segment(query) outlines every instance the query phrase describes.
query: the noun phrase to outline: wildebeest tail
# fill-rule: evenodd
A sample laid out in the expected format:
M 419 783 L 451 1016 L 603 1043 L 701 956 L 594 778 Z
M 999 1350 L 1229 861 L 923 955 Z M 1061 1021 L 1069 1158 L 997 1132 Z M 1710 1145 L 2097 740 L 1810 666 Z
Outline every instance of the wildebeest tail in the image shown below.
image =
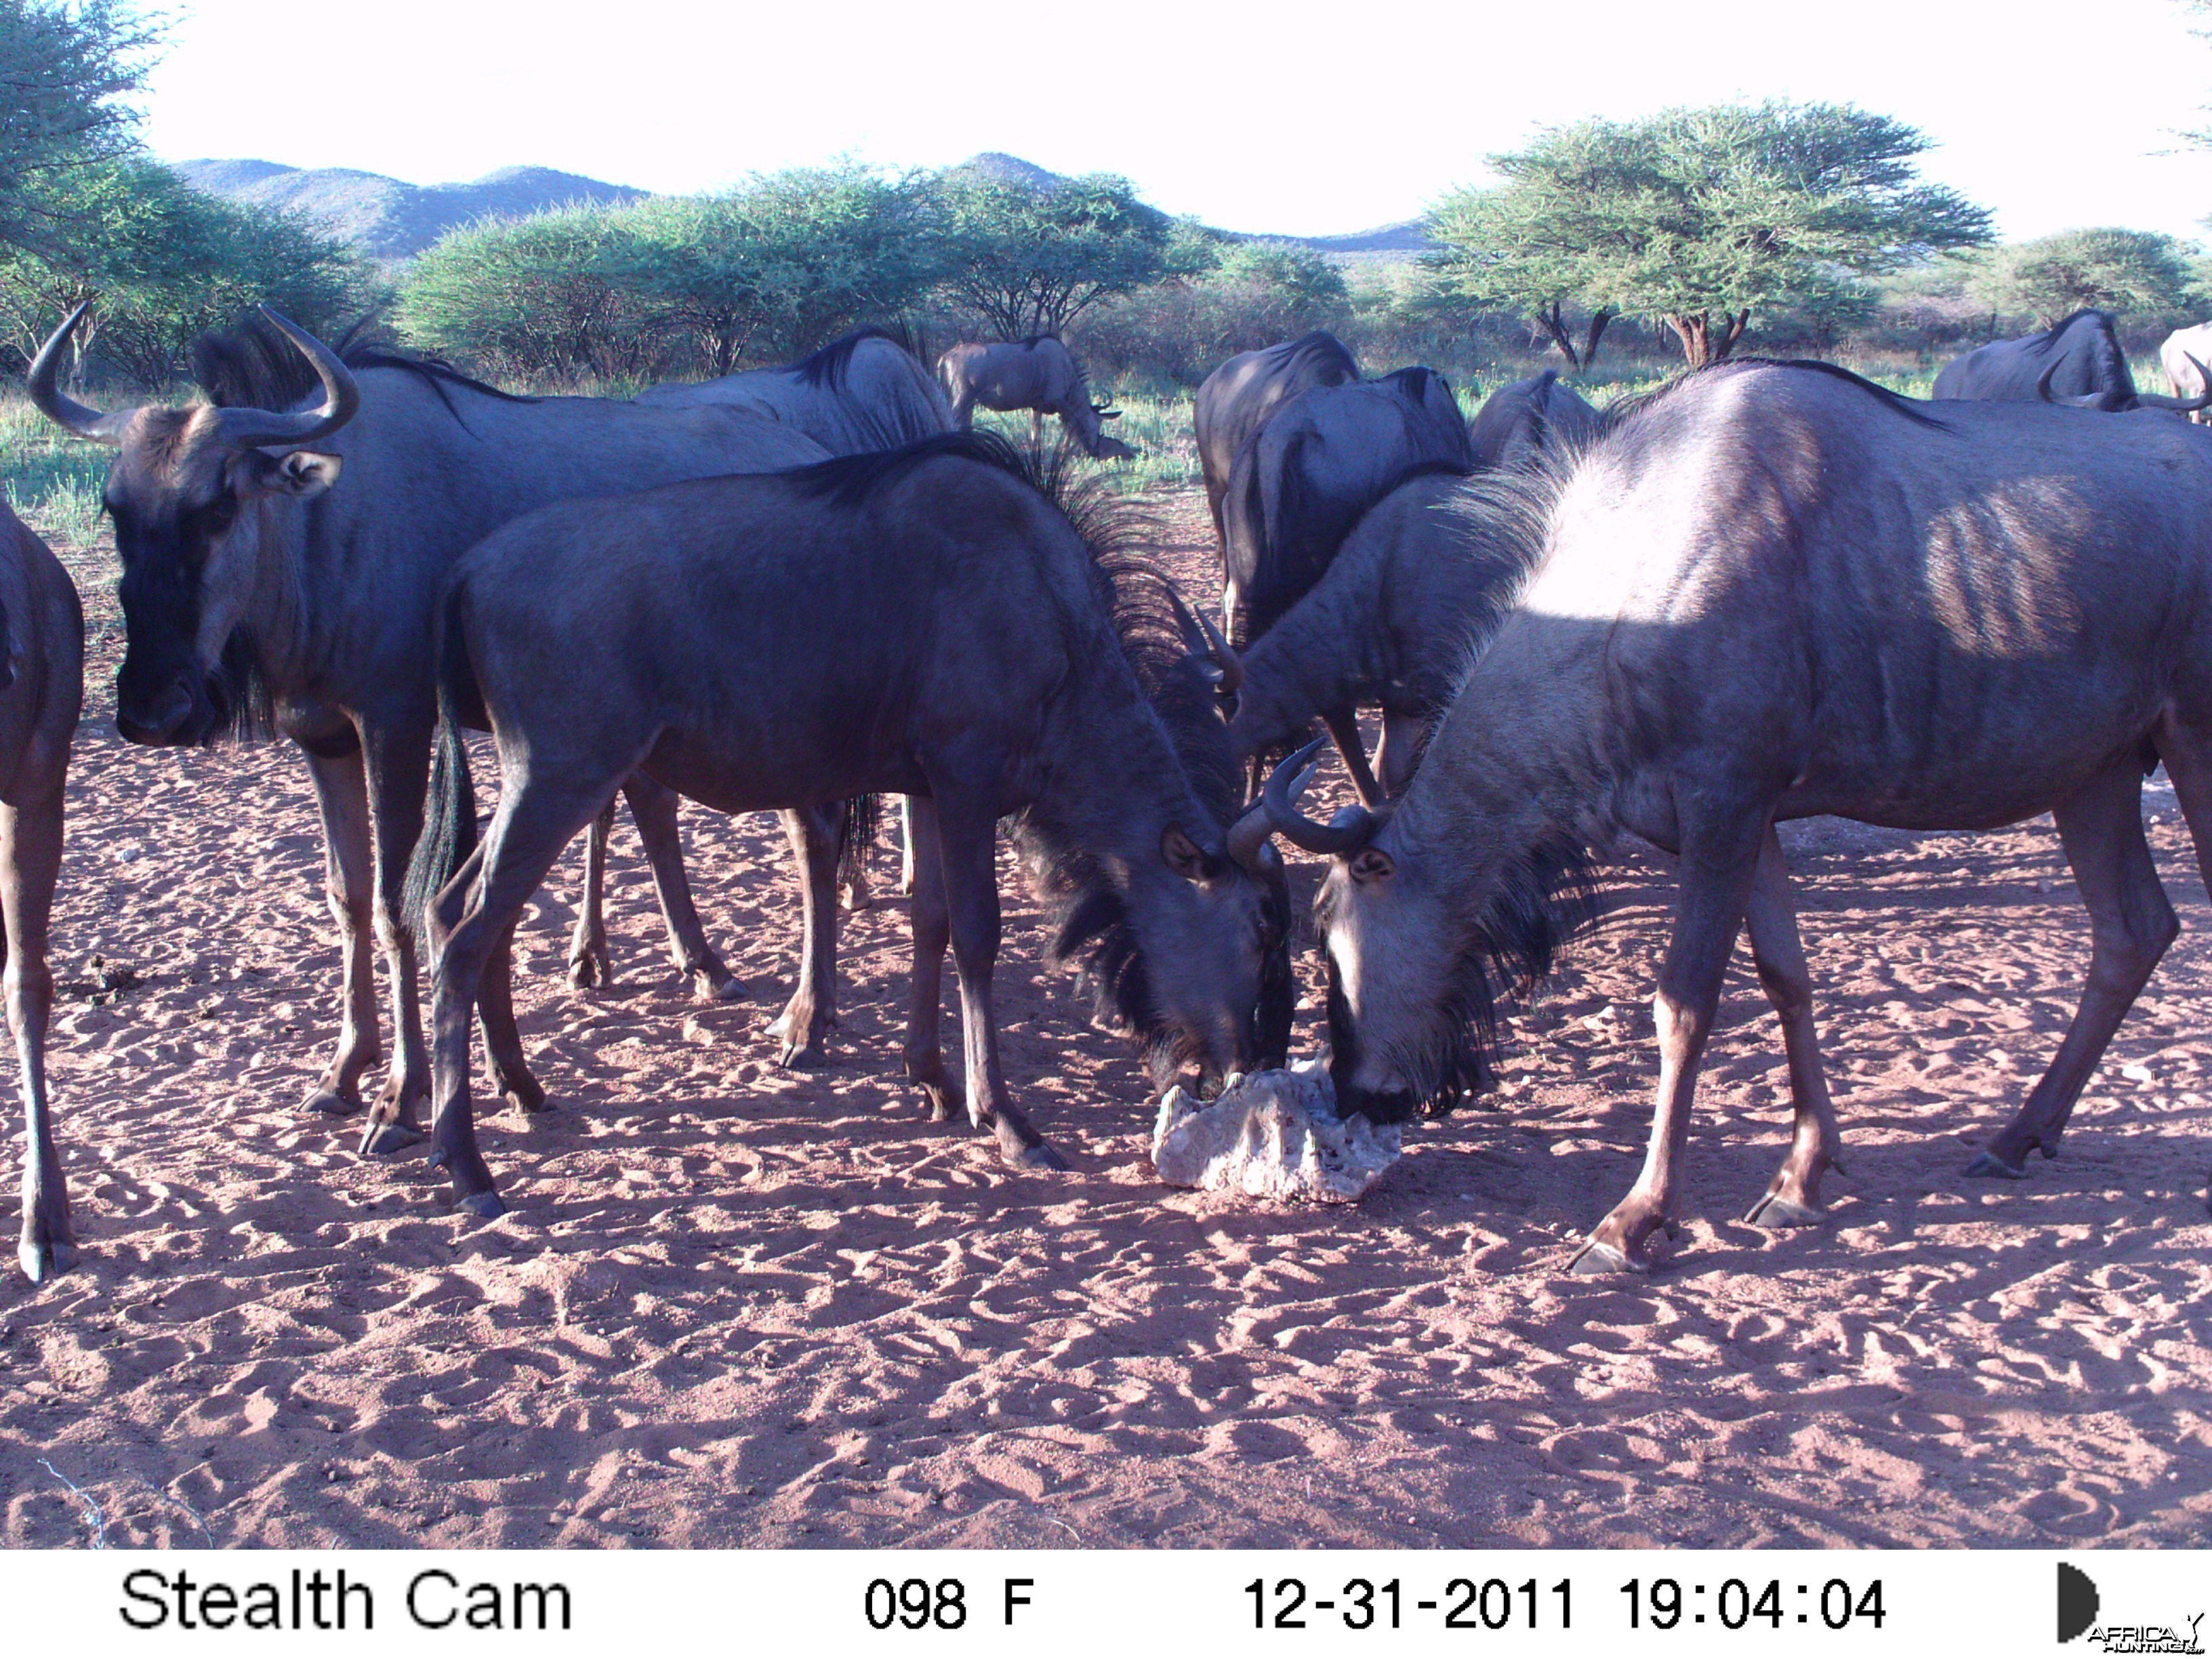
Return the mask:
M 868 793 L 846 801 L 837 853 L 837 879 L 842 885 L 851 889 L 864 884 L 867 855 L 877 838 L 882 820 L 883 796 Z
M 410 860 L 403 890 L 403 912 L 417 933 L 428 906 L 477 848 L 477 825 L 472 780 L 462 727 L 463 711 L 481 705 L 482 698 L 468 660 L 457 617 L 459 590 L 448 594 L 438 621 L 438 727 L 423 827 Z

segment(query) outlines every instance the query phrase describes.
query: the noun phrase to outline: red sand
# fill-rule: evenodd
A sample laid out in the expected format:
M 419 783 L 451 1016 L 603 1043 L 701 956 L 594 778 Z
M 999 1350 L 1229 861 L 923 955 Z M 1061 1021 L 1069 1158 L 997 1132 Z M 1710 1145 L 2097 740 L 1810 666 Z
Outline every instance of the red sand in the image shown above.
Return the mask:
M 2008 1114 L 2055 1046 L 2087 961 L 2087 927 L 2047 823 L 1978 838 L 1816 830 L 1792 856 L 1850 1166 L 1824 1227 L 1771 1235 L 1737 1222 L 1782 1157 L 1788 1112 L 1778 1033 L 1741 953 L 1693 1127 L 1684 1241 L 1650 1281 L 1571 1279 L 1561 1264 L 1634 1176 L 1656 1069 L 1648 997 L 1671 889 L 1655 863 L 1621 871 L 1623 908 L 1516 1030 L 1504 1097 L 1408 1135 L 1408 1155 L 1357 1208 L 1269 1212 L 1159 1187 L 1144 1158 L 1151 1113 L 1139 1070 L 1042 970 L 1038 920 L 1011 871 L 1000 984 L 1009 1074 L 1075 1173 L 1012 1175 L 985 1137 L 925 1124 L 897 1073 L 905 931 L 895 909 L 848 919 L 835 1064 L 820 1073 L 781 1073 L 760 1030 L 789 988 L 796 925 L 774 823 L 686 812 L 701 908 L 756 1000 L 708 1008 L 672 981 L 635 837 L 618 830 L 610 919 L 619 979 L 607 993 L 572 994 L 562 975 L 577 855 L 518 939 L 523 1032 L 559 1109 L 530 1123 L 490 1115 L 484 1146 L 514 1212 L 489 1226 L 454 1218 L 420 1152 L 373 1164 L 351 1153 L 357 1127 L 301 1111 L 336 1029 L 337 960 L 307 778 L 288 745 L 184 755 L 131 749 L 112 734 L 111 682 L 121 633 L 105 550 L 71 552 L 94 631 L 55 937 L 54 1089 L 85 1266 L 45 1290 L 0 1275 L 0 1535 L 16 1546 L 82 1542 L 81 1509 L 41 1458 L 100 1504 L 114 1541 L 287 1545 L 820 1545 L 2202 1544 L 2212 1525 L 2212 1236 L 2201 1195 L 2212 1157 L 2211 914 L 2169 793 L 2152 798 L 2152 839 L 2186 927 L 2075 1114 L 2063 1156 L 2017 1184 L 1965 1182 L 1969 1139 Z M 1177 503 L 1176 556 L 1200 570 L 1201 514 Z M 95 1005 L 92 957 L 144 983 Z M 1319 1040 L 1311 953 L 1300 1047 Z

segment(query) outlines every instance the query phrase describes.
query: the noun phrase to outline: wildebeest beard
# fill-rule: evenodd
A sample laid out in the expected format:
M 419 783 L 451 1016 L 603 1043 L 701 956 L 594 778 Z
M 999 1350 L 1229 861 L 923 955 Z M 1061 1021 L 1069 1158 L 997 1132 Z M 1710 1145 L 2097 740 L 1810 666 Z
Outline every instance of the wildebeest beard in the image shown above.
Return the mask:
M 1496 1021 L 1502 1000 L 1527 998 L 1553 970 L 1563 949 L 1596 922 L 1601 914 L 1596 869 L 1588 848 L 1568 835 L 1558 832 L 1539 842 L 1496 878 L 1486 914 L 1470 932 L 1438 991 L 1436 1010 L 1419 1047 L 1398 1048 L 1386 1057 L 1410 1086 L 1404 1095 L 1387 1097 L 1368 1114 L 1386 1121 L 1447 1115 L 1459 1102 L 1492 1085 L 1499 1046 Z M 1352 1076 L 1361 1057 L 1358 1036 L 1333 957 L 1328 959 L 1328 1013 L 1333 1077 Z M 1326 886 L 1316 923 L 1326 939 L 1340 888 Z
M 125 616 L 126 649 L 116 681 L 118 718 L 143 704 L 133 692 L 134 683 L 151 682 L 154 693 L 193 666 L 200 618 L 199 559 L 188 556 L 179 545 L 169 544 L 141 552 L 118 584 Z M 216 665 L 197 678 L 194 719 L 181 734 L 188 746 L 211 746 L 228 738 L 247 742 L 273 730 L 273 699 L 252 638 L 243 628 L 233 630 Z

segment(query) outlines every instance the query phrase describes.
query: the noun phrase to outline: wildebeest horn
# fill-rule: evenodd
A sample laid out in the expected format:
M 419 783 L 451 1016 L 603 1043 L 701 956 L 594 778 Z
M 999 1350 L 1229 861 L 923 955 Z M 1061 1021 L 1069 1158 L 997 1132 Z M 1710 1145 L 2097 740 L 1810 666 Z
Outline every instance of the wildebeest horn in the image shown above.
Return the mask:
M 113 446 L 119 446 L 132 410 L 106 413 L 77 402 L 59 390 L 58 377 L 60 361 L 76 329 L 92 307 L 91 300 L 81 302 L 42 346 L 29 367 L 27 387 L 34 405 L 51 420 L 76 434 Z
M 2212 405 L 2212 372 L 2208 372 L 2206 366 L 2194 356 L 2185 352 L 2184 356 L 2197 372 L 2203 392 L 2195 398 L 2172 397 L 2148 393 L 2139 394 L 2138 401 L 2142 405 L 2186 413 L 2198 410 Z
M 1236 864 L 1258 875 L 1273 875 L 1281 869 L 1280 854 L 1269 845 L 1273 830 L 1264 800 L 1253 804 L 1231 824 L 1227 836 L 1227 850 Z
M 326 346 L 265 304 L 258 309 L 302 352 L 317 374 L 325 395 L 320 409 L 288 414 L 251 407 L 226 408 L 220 412 L 221 428 L 227 443 L 236 449 L 302 445 L 313 441 L 347 424 L 357 410 L 361 396 L 353 375 Z
M 1327 855 L 1342 855 L 1358 849 L 1372 837 L 1379 821 L 1364 807 L 1346 807 L 1326 826 L 1304 816 L 1297 804 L 1316 769 L 1315 757 L 1328 739 L 1325 737 L 1314 740 L 1278 765 L 1272 772 L 1264 790 L 1261 804 L 1273 829 L 1304 850 Z
M 1128 568 L 1151 576 L 1160 584 L 1173 610 L 1187 651 L 1194 657 L 1211 658 L 1216 665 L 1222 687 L 1231 693 L 1240 690 L 1245 675 L 1241 660 L 1217 629 L 1203 619 L 1185 600 L 1175 581 L 1164 568 L 1146 559 L 1129 558 L 1121 562 Z

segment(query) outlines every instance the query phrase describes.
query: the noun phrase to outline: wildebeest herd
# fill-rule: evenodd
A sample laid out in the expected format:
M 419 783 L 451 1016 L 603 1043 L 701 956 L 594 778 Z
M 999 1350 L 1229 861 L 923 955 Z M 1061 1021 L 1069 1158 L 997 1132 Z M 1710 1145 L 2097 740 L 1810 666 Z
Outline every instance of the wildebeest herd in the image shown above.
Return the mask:
M 1967 1173 L 2021 1176 L 2031 1150 L 2054 1156 L 2073 1103 L 2176 929 L 2140 824 L 2142 780 L 2162 762 L 2199 849 L 2212 849 L 2212 436 L 2172 415 L 2212 405 L 2197 357 L 2193 397 L 2140 394 L 2102 313 L 1968 354 L 1916 403 L 1823 362 L 1737 360 L 1598 412 L 1551 373 L 1498 391 L 1469 423 L 1442 375 L 1416 366 L 1372 378 L 1326 332 L 1231 359 L 1197 393 L 1194 435 L 1223 559 L 1218 625 L 1146 557 L 1112 500 L 1061 459 L 967 428 L 974 406 L 1054 413 L 1085 454 L 1127 453 L 1058 338 L 955 347 L 933 375 L 889 333 L 864 329 L 794 364 L 616 399 L 509 395 L 438 361 L 353 340 L 331 348 L 270 312 L 198 344 L 201 404 L 98 410 L 59 384 L 79 307 L 32 362 L 31 396 L 54 422 L 116 451 L 106 483 L 127 638 L 114 718 L 131 741 L 178 746 L 266 727 L 302 750 L 319 800 L 344 970 L 339 1039 L 308 1106 L 366 1115 L 365 1155 L 429 1141 L 461 1209 L 502 1209 L 472 1129 L 470 1049 L 480 1025 L 493 1082 L 523 1111 L 544 1104 L 517 1032 L 509 987 L 512 931 L 561 850 L 582 830 L 594 836 L 570 965 L 579 985 L 605 976 L 599 856 L 616 798 L 631 802 L 679 966 L 705 998 L 736 991 L 692 904 L 677 836 L 677 800 L 781 816 L 800 882 L 799 982 L 775 1025 L 787 1064 L 817 1060 L 836 1018 L 837 882 L 888 795 L 906 801 L 913 981 L 903 1066 L 939 1121 L 962 1107 L 1018 1167 L 1060 1169 L 1000 1066 L 991 989 L 1000 928 L 995 847 L 1006 828 L 1054 921 L 1054 950 L 1165 1081 L 1284 1065 L 1291 1039 L 1295 936 L 1280 841 L 1329 860 L 1316 913 L 1339 1108 L 1398 1123 L 1487 1086 L 1500 1000 L 1526 994 L 1595 912 L 1603 857 L 1631 835 L 1676 858 L 1680 894 L 1656 995 L 1661 1072 L 1646 1167 L 1575 1259 L 1582 1272 L 1648 1268 L 1675 1220 L 1698 1060 L 1740 931 L 1781 1021 L 1796 1124 L 1753 1222 L 1806 1224 L 1842 1157 L 1776 823 L 1820 813 L 1917 830 L 1992 828 L 2051 811 L 2092 918 L 2094 954 L 2079 1011 L 2047 1073 Z M 52 988 L 43 958 L 83 643 L 76 593 L 50 553 L 9 516 L 0 578 L 8 648 L 0 714 L 7 998 L 28 1124 L 21 1264 L 37 1280 L 76 1256 L 40 1056 Z M 1300 804 L 1331 738 L 1359 797 L 1322 823 Z M 946 948 L 959 978 L 964 1064 L 947 1068 L 937 1031 Z M 501 793 L 481 831 L 465 731 L 490 732 Z M 1382 736 L 1370 763 L 1358 716 L 1376 708 Z M 376 1008 L 371 938 L 386 970 L 386 1018 Z

